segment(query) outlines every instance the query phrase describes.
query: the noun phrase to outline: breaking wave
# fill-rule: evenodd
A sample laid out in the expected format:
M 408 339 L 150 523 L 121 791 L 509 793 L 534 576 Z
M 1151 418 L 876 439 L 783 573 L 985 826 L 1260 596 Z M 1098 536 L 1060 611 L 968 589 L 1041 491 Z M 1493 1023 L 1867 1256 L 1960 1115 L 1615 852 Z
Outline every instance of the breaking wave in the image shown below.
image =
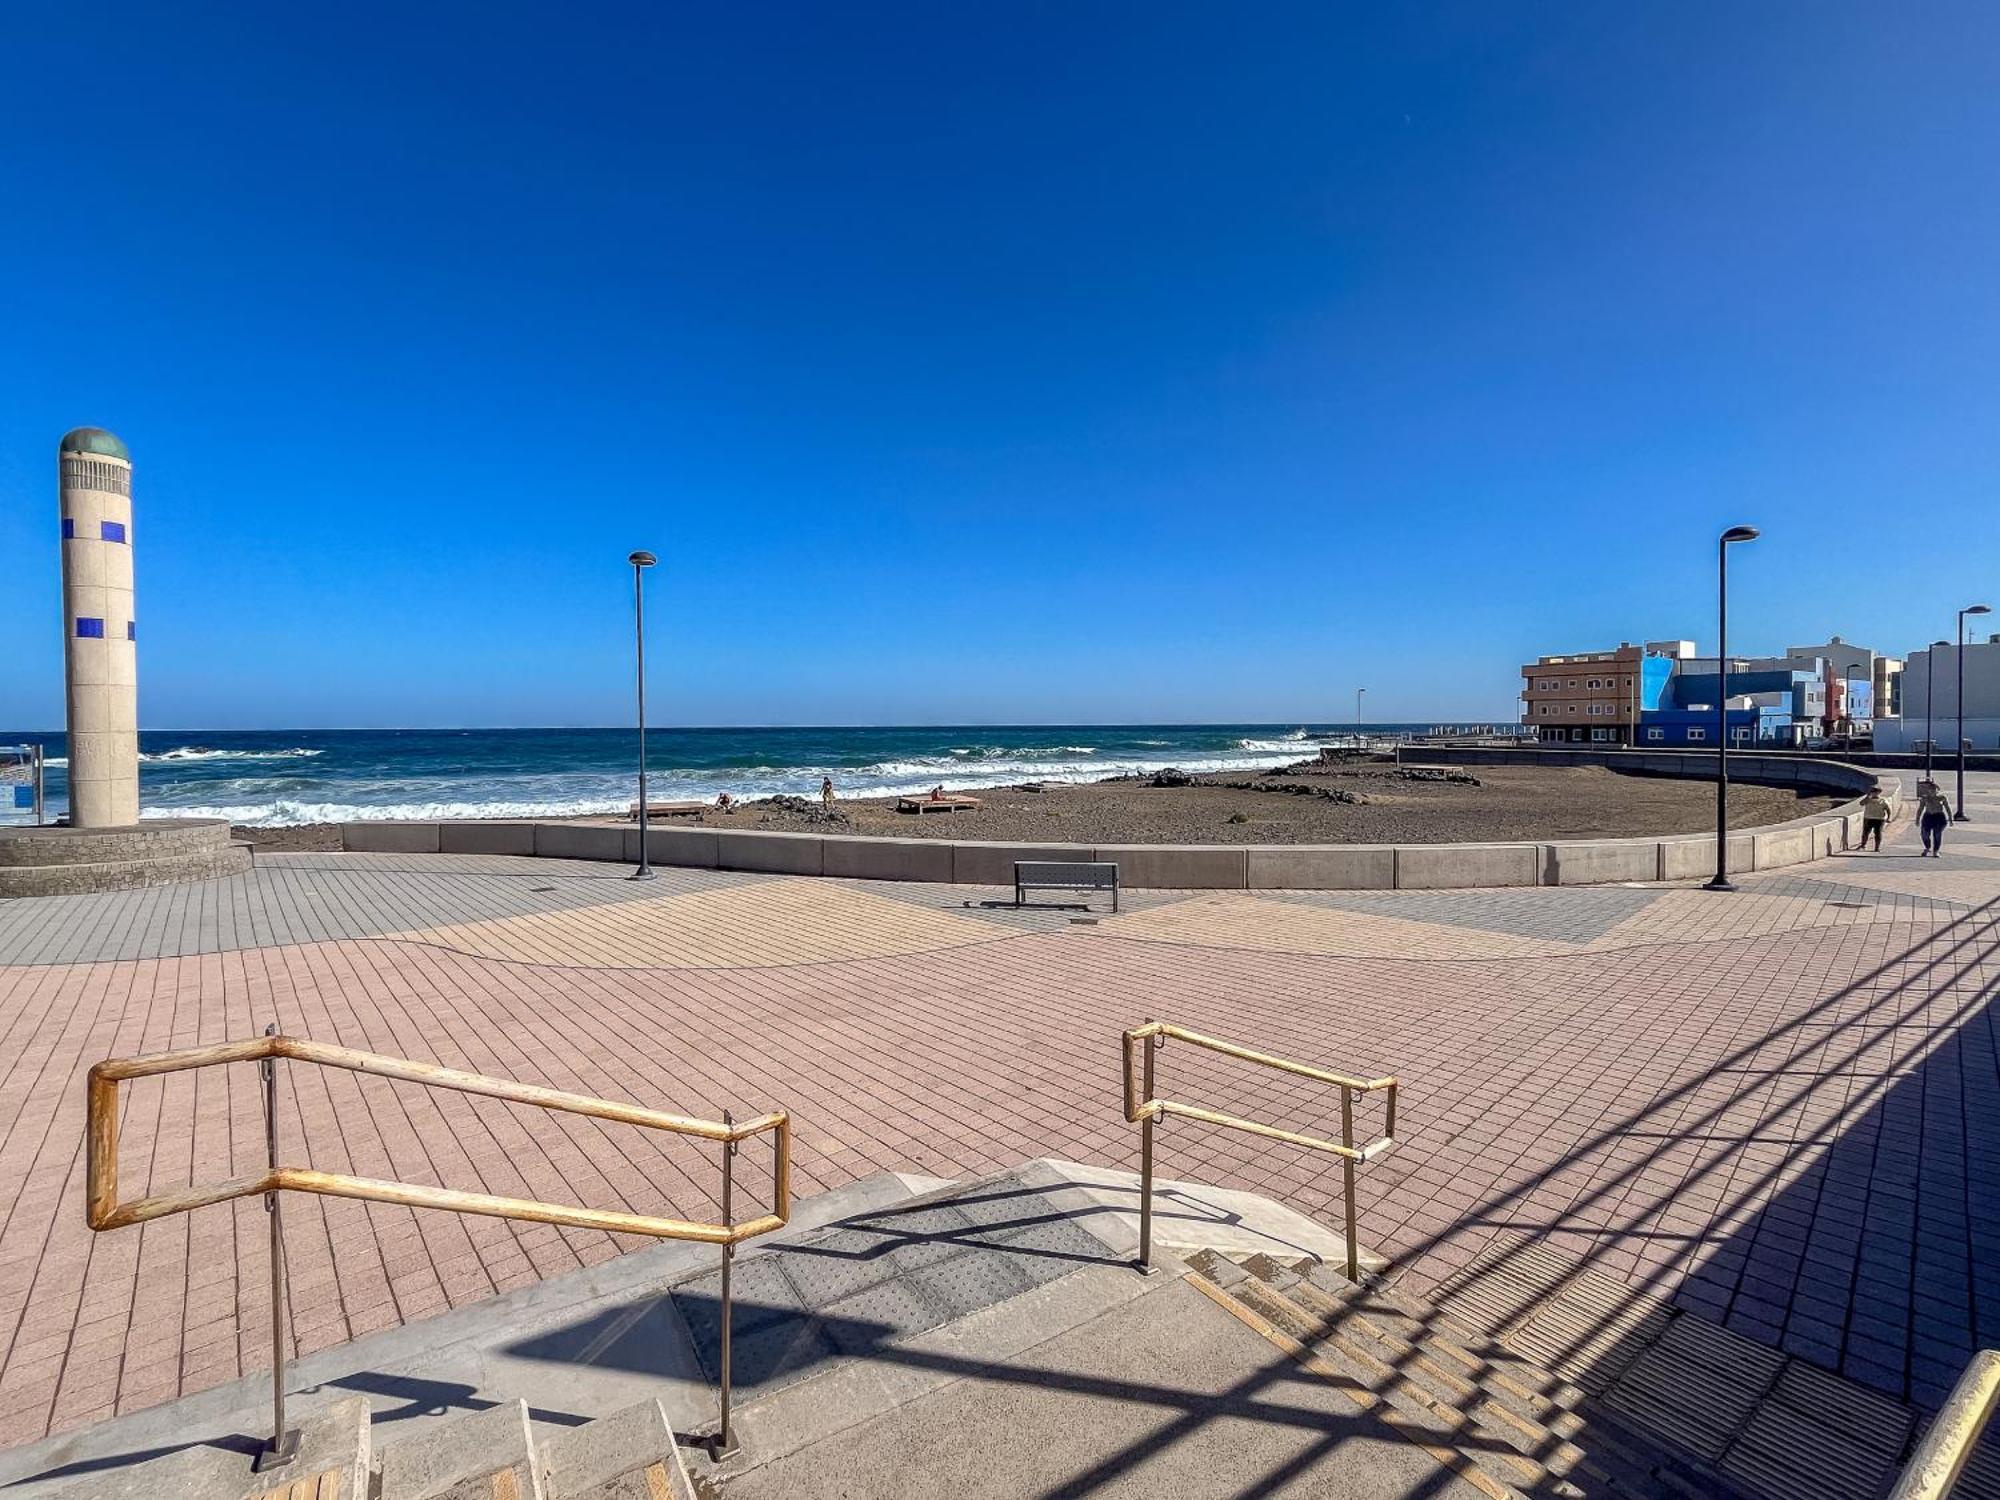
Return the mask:
M 198 746 L 189 746 L 148 753 L 142 752 L 137 759 L 142 763 L 207 762 L 216 761 L 277 761 L 318 757 L 324 753 L 321 749 L 304 747 L 270 750 L 248 750 L 214 749 Z M 67 765 L 67 761 L 52 761 L 48 763 Z

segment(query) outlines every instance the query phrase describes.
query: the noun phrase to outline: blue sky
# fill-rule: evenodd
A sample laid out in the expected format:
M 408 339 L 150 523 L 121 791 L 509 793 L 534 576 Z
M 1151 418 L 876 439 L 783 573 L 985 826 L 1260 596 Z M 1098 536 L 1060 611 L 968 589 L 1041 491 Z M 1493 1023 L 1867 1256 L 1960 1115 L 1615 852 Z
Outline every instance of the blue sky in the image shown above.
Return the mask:
M 55 727 L 62 717 L 53 448 L 70 425 L 114 427 L 136 456 L 142 722 L 151 727 L 612 723 L 627 711 L 630 548 L 653 548 L 654 698 L 661 723 L 1339 719 L 1365 683 L 1371 718 L 1509 717 L 1526 655 L 1712 632 L 1712 536 L 1741 520 L 1767 534 L 1735 557 L 1734 643 L 1757 650 L 1838 634 L 1898 651 L 1948 631 L 1955 606 L 2000 592 L 2000 276 L 2000 11 L 1981 4 L 1454 5 L 10 6 L 0 25 L 0 723 Z

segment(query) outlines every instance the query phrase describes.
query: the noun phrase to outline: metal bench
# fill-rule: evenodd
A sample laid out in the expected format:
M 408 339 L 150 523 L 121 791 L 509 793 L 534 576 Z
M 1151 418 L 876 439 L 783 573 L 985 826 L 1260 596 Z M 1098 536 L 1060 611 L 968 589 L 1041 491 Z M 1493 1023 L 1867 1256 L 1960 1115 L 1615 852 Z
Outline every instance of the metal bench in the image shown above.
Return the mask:
M 1022 907 L 1027 891 L 1056 891 L 1091 892 L 1108 890 L 1112 897 L 1114 915 L 1119 910 L 1119 883 L 1118 864 L 1109 862 L 1018 862 L 1014 863 L 1015 907 Z

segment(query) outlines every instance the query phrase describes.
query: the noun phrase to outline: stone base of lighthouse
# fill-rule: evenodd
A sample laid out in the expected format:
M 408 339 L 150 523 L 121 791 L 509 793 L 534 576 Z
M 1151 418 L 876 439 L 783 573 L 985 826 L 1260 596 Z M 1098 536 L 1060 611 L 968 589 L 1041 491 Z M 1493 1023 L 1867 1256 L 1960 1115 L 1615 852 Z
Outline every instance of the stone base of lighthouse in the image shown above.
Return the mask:
M 251 867 L 251 846 L 234 842 L 227 822 L 210 819 L 150 819 L 127 826 L 79 829 L 64 827 L 0 827 L 0 898 L 70 894 L 125 889 L 242 874 Z

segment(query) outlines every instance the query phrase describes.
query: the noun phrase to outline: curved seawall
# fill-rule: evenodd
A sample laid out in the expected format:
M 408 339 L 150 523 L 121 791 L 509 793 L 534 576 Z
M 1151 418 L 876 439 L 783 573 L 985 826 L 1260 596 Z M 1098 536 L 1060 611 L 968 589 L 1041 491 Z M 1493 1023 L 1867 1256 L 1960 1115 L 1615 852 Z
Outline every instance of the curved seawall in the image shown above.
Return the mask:
M 1117 862 L 1123 886 L 1144 889 L 1427 889 L 1584 884 L 1697 878 L 1714 872 L 1716 849 L 1713 833 L 1621 839 L 1379 845 L 1067 845 L 887 838 L 656 826 L 648 832 L 647 857 L 658 866 L 1010 887 L 1017 859 Z M 1829 857 L 1859 843 L 1859 798 L 1878 783 L 1876 773 L 1859 766 L 1801 756 L 1732 752 L 1731 779 L 1844 795 L 1851 800 L 1830 812 L 1729 834 L 1731 872 L 1777 868 Z M 641 830 L 631 823 L 524 821 L 344 823 L 343 847 L 352 852 L 483 853 L 637 863 Z M 1405 752 L 1406 764 L 1592 764 L 1631 774 L 1712 777 L 1713 752 L 1568 751 L 1441 747 Z M 1898 791 L 1892 779 L 1884 788 L 1894 806 Z

